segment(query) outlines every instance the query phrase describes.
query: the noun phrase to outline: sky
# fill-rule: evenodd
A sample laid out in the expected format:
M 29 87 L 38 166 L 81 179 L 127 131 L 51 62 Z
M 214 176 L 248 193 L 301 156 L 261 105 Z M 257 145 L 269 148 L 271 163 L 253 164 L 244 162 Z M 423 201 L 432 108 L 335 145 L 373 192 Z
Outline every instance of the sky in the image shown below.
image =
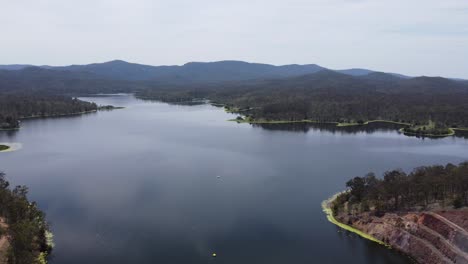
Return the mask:
M 400 73 L 415 76 L 420 75 L 468 78 L 468 0 L 163 0 L 0 0 L 0 64 L 68 65 L 101 62 L 117 59 L 152 65 L 178 65 L 193 61 L 239 60 L 275 64 L 315 64 L 334 69 L 361 68 Z

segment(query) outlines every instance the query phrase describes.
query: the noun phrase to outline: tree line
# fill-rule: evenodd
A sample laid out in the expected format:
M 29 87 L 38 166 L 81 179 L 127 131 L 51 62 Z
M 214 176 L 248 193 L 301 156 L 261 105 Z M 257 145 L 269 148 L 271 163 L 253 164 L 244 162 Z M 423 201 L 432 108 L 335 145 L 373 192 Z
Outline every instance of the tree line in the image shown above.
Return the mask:
M 383 174 L 383 178 L 377 178 L 372 172 L 362 177 L 356 177 L 348 181 L 346 184 L 348 191 L 338 195 L 332 205 L 332 209 L 335 214 L 342 212 L 350 213 L 353 212 L 363 212 L 372 210 L 376 212 L 397 211 L 424 209 L 436 204 L 441 207 L 452 207 L 457 208 L 468 206 L 468 162 L 464 162 L 458 165 L 449 164 L 443 166 L 439 165 L 418 167 L 408 174 L 401 170 L 394 170 L 388 171 Z
M 326 70 L 297 77 L 243 80 L 239 81 L 224 81 L 186 82 L 176 79 L 135 81 L 104 78 L 90 73 L 29 68 L 21 71 L 0 71 L 0 95 L 5 96 L 22 95 L 20 97 L 39 100 L 38 94 L 44 97 L 61 96 L 70 98 L 79 95 L 102 93 L 134 93 L 140 98 L 157 100 L 173 103 L 187 102 L 196 99 L 208 99 L 213 102 L 225 105 L 234 109 L 248 109 L 240 114 L 249 116 L 254 120 L 275 120 L 296 121 L 306 119 L 325 122 L 358 123 L 381 119 L 408 123 L 418 126 L 434 121 L 438 127 L 468 127 L 468 82 L 456 81 L 438 77 L 399 78 L 389 74 L 377 73 L 357 77 Z M 29 100 L 29 103 L 36 108 L 27 112 L 40 112 L 44 107 Z M 11 123 L 11 114 L 7 115 L 3 114 L 3 123 Z M 15 113 L 15 105 L 9 104 L 2 108 Z M 9 99 L 21 103 L 17 96 Z M 1 104 L 6 104 L 4 99 Z
M 47 95 L 35 93 L 28 94 L 26 93 L 19 93 L 17 94 L 0 94 L 0 129 L 9 129 L 18 128 L 21 119 L 31 117 L 41 117 L 71 114 L 97 110 L 97 105 L 93 103 L 82 101 L 76 98 L 57 95 Z
M 243 109 L 241 115 L 247 115 L 254 120 L 277 120 L 294 121 L 306 119 L 322 122 L 361 123 L 371 120 L 385 120 L 409 123 L 417 126 L 426 124 L 432 121 L 441 127 L 468 127 L 468 85 L 463 83 L 441 78 L 422 77 L 405 80 L 396 78 L 386 79 L 381 77 L 376 79 L 360 77 L 354 77 L 332 72 L 321 72 L 307 76 L 286 79 L 268 80 L 254 80 L 250 81 L 195 85 L 161 85 L 137 91 L 137 97 L 153 99 L 169 102 L 180 102 L 203 98 L 225 105 L 233 109 Z
M 9 183 L 5 178 L 5 174 L 0 172 L 0 217 L 4 219 L 9 228 L 4 229 L 0 228 L 0 234 L 8 237 L 10 245 L 7 254 L 8 264 L 44 264 L 52 249 L 51 239 L 46 237 L 49 227 L 45 219 L 45 215 L 37 206 L 35 202 L 30 202 L 27 197 L 28 188 L 24 186 L 17 186 L 11 189 Z

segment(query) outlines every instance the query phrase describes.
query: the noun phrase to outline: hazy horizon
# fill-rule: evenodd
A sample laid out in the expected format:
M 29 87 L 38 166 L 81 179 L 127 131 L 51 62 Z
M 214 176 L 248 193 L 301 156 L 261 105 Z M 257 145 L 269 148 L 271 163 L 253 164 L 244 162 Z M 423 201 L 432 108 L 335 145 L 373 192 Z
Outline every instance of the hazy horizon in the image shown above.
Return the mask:
M 316 64 L 332 69 L 364 68 L 379 71 L 400 73 L 411 76 L 439 76 L 468 79 L 468 2 L 461 0 L 438 1 L 434 0 L 422 1 L 384 0 L 379 2 L 368 0 L 294 0 L 290 1 L 270 0 L 240 0 L 233 2 L 223 2 L 211 0 L 190 1 L 186 0 L 162 1 L 140 0 L 136 1 L 120 0 L 85 0 L 73 3 L 56 0 L 39 0 L 34 2 L 26 1 L 3 2 L 0 12 L 0 22 L 7 26 L 1 28 L 2 40 L 0 44 L 0 64 L 64 65 L 99 63 L 118 59 L 134 63 L 150 65 L 181 65 L 192 61 L 202 62 L 234 60 L 277 65 L 296 64 Z

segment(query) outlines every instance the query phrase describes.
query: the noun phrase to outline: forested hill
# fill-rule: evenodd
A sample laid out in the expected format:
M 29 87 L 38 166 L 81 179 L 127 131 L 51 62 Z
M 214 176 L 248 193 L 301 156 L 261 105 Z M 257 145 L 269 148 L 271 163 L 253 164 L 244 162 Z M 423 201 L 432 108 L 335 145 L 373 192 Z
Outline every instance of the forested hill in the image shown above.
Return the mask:
M 349 123 L 383 119 L 388 120 L 414 124 L 425 124 L 432 120 L 441 126 L 460 127 L 468 127 L 468 84 L 438 77 L 397 78 L 393 75 L 382 73 L 371 73 L 367 75 L 355 77 L 326 70 L 312 74 L 290 78 L 235 82 L 212 85 L 159 86 L 139 92 L 138 96 L 170 102 L 177 102 L 190 100 L 196 98 L 207 98 L 215 102 L 224 104 L 233 109 L 241 109 L 244 116 L 249 116 L 250 120 L 286 120 L 294 121 L 307 119 L 316 121 Z
M 200 62 L 193 62 L 180 66 L 154 66 L 131 63 L 119 60 L 109 62 L 84 65 L 76 65 L 56 67 L 46 66 L 35 67 L 38 68 L 59 71 L 65 71 L 77 73 L 86 73 L 94 75 L 99 78 L 119 80 L 142 81 L 163 81 L 167 83 L 219 82 L 220 81 L 227 81 L 244 80 L 262 78 L 285 77 L 297 76 L 305 74 L 317 72 L 325 68 L 314 64 L 306 65 L 291 65 L 277 66 L 266 64 L 250 63 L 239 61 L 224 61 L 204 63 Z M 0 66 L 0 69 L 21 70 L 29 67 L 25 65 L 11 65 Z
M 103 77 L 94 73 L 84 72 L 77 72 L 61 70 L 54 70 L 35 67 L 28 67 L 20 70 L 0 70 L 0 94 L 6 94 L 29 93 L 39 92 L 44 95 L 74 95 L 100 93 L 127 92 L 138 88 L 139 83 L 121 80 L 115 80 Z
M 154 99 L 169 102 L 178 102 L 201 98 L 226 105 L 232 110 L 244 110 L 240 112 L 250 120 L 283 121 L 299 121 L 304 119 L 323 122 L 358 123 L 381 119 L 418 125 L 432 123 L 439 127 L 468 127 L 468 82 L 436 77 L 423 77 L 409 78 L 404 76 L 359 69 L 353 69 L 342 72 L 324 69 L 317 65 L 295 65 L 277 66 L 231 61 L 208 63 L 190 63 L 183 66 L 163 66 L 159 67 L 131 64 L 121 61 L 114 61 L 109 63 L 62 67 L 28 67 L 18 70 L 0 70 L 0 97 L 11 102 L 2 108 L 11 113 L 17 111 L 12 108 L 15 103 L 37 105 L 26 101 L 21 102 L 18 98 L 38 99 L 37 95 L 42 95 L 42 101 L 57 95 L 69 97 L 86 94 L 131 92 L 142 98 Z M 43 109 L 35 109 L 31 112 L 41 112 Z M 23 112 L 16 116 L 26 116 Z M 89 107 L 81 104 L 84 110 Z M 76 105 L 68 105 L 73 109 Z

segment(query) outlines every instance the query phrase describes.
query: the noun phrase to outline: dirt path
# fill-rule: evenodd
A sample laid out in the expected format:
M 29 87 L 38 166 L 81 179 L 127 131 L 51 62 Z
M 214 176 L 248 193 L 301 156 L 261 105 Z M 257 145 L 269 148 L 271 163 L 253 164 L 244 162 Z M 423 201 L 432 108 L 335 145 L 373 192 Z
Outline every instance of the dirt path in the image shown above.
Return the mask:
M 459 248 L 451 243 L 451 242 L 441 235 L 435 231 L 423 225 L 421 225 L 420 228 L 421 228 L 432 235 L 436 237 L 437 237 L 440 242 L 444 243 L 444 245 L 448 247 L 451 251 L 455 253 L 462 258 L 467 262 L 468 262 L 468 253 L 467 253 L 463 251 Z
M 429 214 L 434 217 L 438 219 L 446 224 L 459 232 L 463 235 L 467 237 L 468 237 L 468 232 L 463 228 L 456 224 L 444 217 L 438 214 L 431 212 L 426 213 Z
M 419 241 L 419 242 L 425 246 L 430 249 L 430 253 L 431 251 L 434 256 L 432 257 L 436 257 L 438 260 L 443 261 L 440 263 L 450 264 L 455 263 L 449 259 L 432 244 L 429 242 L 425 240 L 413 235 L 412 238 Z

